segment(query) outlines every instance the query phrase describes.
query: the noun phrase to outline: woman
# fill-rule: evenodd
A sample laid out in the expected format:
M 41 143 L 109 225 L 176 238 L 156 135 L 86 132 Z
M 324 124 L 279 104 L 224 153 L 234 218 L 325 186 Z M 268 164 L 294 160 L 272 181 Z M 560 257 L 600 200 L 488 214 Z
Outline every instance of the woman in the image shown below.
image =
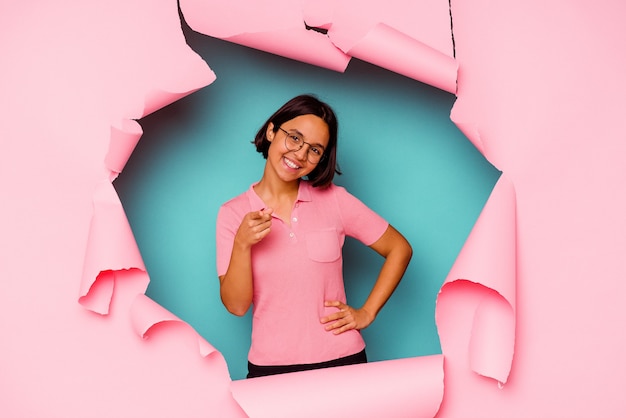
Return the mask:
M 249 353 L 249 378 L 273 374 L 366 362 L 365 344 L 359 331 L 371 324 L 400 281 L 412 256 L 412 250 L 406 239 L 382 218 L 341 187 L 331 183 L 337 170 L 336 153 L 338 123 L 333 110 L 325 103 L 310 95 L 301 95 L 290 100 L 274 113 L 257 133 L 253 144 L 266 160 L 262 178 L 244 193 L 226 203 L 220 208 L 217 221 L 217 265 L 222 301 L 229 312 L 242 317 L 253 304 L 252 344 Z M 341 249 L 346 235 L 356 238 L 386 258 L 372 290 L 362 307 L 356 308 L 347 304 L 343 281 Z

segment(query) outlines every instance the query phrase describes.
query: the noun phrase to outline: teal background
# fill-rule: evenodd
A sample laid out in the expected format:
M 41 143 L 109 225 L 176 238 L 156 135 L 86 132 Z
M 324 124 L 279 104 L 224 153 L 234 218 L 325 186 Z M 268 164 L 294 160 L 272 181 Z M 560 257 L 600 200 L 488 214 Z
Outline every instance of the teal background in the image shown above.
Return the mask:
M 371 361 L 441 353 L 434 317 L 436 295 L 500 174 L 473 146 L 448 118 L 455 99 L 454 95 L 354 59 L 344 74 L 316 67 L 200 35 L 184 28 L 189 45 L 206 60 L 218 77 L 213 84 L 139 121 L 145 131 L 126 167 L 115 183 L 151 278 L 147 295 L 191 325 L 226 357 L 232 379 L 245 378 L 251 327 L 250 311 L 243 319 L 229 314 L 221 303 L 215 265 L 215 218 L 220 204 L 244 191 L 262 175 L 264 161 L 250 142 L 258 129 L 273 111 L 296 94 L 313 93 L 333 106 L 340 121 L 338 156 L 343 174 L 335 180 L 383 216 L 407 237 L 414 249 L 414 257 L 400 285 L 373 325 L 363 331 Z M 344 247 L 345 279 L 349 302 L 358 307 L 367 296 L 383 260 L 371 250 L 350 238 Z

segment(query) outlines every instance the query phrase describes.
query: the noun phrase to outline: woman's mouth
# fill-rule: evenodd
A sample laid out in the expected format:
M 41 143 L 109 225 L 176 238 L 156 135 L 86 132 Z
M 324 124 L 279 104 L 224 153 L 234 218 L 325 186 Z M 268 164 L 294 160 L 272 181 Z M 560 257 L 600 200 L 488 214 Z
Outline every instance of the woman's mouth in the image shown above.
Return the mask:
M 285 157 L 283 157 L 283 160 L 286 166 L 294 170 L 299 170 L 297 169 L 303 168 L 295 162 Z

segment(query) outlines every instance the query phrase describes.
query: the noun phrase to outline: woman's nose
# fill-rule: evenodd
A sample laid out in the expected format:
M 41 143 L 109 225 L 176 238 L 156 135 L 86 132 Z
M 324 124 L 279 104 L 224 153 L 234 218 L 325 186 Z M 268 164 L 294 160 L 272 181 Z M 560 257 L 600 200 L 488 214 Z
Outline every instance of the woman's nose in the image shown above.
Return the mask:
M 297 158 L 303 161 L 304 160 L 307 158 L 309 144 L 303 144 L 302 148 L 301 148 L 293 153 L 297 156 Z

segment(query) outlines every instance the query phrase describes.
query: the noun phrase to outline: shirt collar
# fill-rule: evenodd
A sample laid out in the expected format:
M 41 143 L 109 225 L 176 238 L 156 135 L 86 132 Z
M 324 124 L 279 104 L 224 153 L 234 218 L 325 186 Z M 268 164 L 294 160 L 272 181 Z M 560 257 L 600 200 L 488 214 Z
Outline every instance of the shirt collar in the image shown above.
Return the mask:
M 296 202 L 309 202 L 312 200 L 311 193 L 311 189 L 312 187 L 309 181 L 301 180 L 299 184 L 298 197 L 297 195 Z
M 265 204 L 261 198 L 256 193 L 253 187 L 259 182 L 254 182 L 249 188 L 247 192 L 248 197 L 252 211 L 257 211 L 261 210 L 265 208 Z
M 254 186 L 259 183 L 257 182 L 252 184 L 249 188 L 247 193 L 251 208 L 252 211 L 256 211 L 261 210 L 265 208 L 265 204 L 261 198 L 257 194 L 254 190 Z M 301 180 L 299 184 L 298 194 L 295 202 L 309 202 L 312 200 L 311 193 L 311 186 L 309 182 L 305 180 Z

